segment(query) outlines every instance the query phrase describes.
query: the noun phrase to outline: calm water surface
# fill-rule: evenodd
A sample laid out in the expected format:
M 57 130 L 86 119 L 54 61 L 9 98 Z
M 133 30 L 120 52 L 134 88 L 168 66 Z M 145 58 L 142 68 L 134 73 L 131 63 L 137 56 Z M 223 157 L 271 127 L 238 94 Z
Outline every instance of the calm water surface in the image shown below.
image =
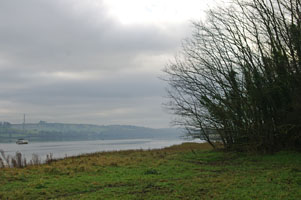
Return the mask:
M 45 160 L 47 154 L 52 153 L 54 158 L 62 158 L 68 156 L 73 156 L 88 153 L 107 151 L 123 150 L 138 149 L 155 149 L 162 148 L 189 141 L 187 140 L 173 140 L 139 139 L 132 139 L 130 140 L 105 140 L 83 141 L 54 142 L 31 142 L 28 144 L 23 145 L 19 145 L 14 143 L 0 143 L 0 150 L 3 149 L 6 155 L 15 155 L 16 152 L 21 152 L 23 156 L 27 159 L 32 159 L 32 154 L 36 154 L 42 159 L 40 160 Z M 200 140 L 195 142 L 201 142 Z

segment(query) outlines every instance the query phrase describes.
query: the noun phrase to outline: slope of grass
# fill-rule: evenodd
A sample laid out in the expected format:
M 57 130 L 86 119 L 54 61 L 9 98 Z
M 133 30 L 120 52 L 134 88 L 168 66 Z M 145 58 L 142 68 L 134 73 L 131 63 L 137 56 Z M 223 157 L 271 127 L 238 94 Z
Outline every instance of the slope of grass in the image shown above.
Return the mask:
M 0 199 L 274 199 L 301 199 L 301 153 L 291 152 L 281 152 L 274 155 L 250 155 L 212 151 L 207 144 L 188 143 L 160 150 L 142 151 L 144 150 L 98 153 L 65 159 L 40 166 L 31 166 L 21 169 L 0 169 Z

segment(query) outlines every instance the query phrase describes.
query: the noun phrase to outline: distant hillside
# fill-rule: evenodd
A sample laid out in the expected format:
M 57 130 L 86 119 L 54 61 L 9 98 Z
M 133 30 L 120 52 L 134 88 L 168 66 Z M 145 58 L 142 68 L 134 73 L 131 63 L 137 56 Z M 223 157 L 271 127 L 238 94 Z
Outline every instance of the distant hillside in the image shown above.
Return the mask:
M 82 124 L 49 123 L 43 122 L 32 124 L 26 124 L 24 132 L 22 124 L 11 124 L 8 126 L 0 126 L 0 142 L 8 142 L 17 140 L 19 138 L 25 138 L 31 141 L 59 141 L 82 140 L 97 140 L 101 139 L 105 140 L 114 139 L 144 139 L 148 138 L 175 139 L 179 138 L 182 134 L 181 130 L 169 128 L 165 129 L 156 129 L 141 127 L 125 125 L 113 125 L 105 126 Z

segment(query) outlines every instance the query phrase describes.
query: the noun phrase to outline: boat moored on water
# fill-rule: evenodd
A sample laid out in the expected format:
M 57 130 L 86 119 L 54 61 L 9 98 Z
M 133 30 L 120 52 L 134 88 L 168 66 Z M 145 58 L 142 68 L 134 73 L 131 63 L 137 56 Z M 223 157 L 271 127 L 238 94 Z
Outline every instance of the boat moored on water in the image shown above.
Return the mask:
M 28 140 L 22 139 L 18 139 L 16 142 L 16 144 L 20 144 L 18 145 L 23 144 L 28 144 Z

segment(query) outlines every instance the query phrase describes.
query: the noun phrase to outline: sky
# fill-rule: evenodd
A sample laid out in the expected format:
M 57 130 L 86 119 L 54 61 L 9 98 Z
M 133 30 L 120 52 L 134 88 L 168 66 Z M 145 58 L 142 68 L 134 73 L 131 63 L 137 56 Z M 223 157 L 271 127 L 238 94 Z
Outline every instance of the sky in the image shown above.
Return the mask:
M 210 0 L 85 0 L 0 0 L 0 121 L 8 121 L 12 123 L 22 123 L 25 112 L 27 123 L 35 123 L 41 120 L 49 122 L 78 123 L 105 125 L 114 124 L 142 126 L 156 128 L 168 128 L 173 117 L 164 108 L 163 103 L 167 102 L 165 89 L 168 84 L 158 78 L 164 76 L 163 69 L 174 57 L 179 50 L 183 39 L 191 35 L 191 20 L 198 20 L 204 17 L 204 11 L 211 5 Z

